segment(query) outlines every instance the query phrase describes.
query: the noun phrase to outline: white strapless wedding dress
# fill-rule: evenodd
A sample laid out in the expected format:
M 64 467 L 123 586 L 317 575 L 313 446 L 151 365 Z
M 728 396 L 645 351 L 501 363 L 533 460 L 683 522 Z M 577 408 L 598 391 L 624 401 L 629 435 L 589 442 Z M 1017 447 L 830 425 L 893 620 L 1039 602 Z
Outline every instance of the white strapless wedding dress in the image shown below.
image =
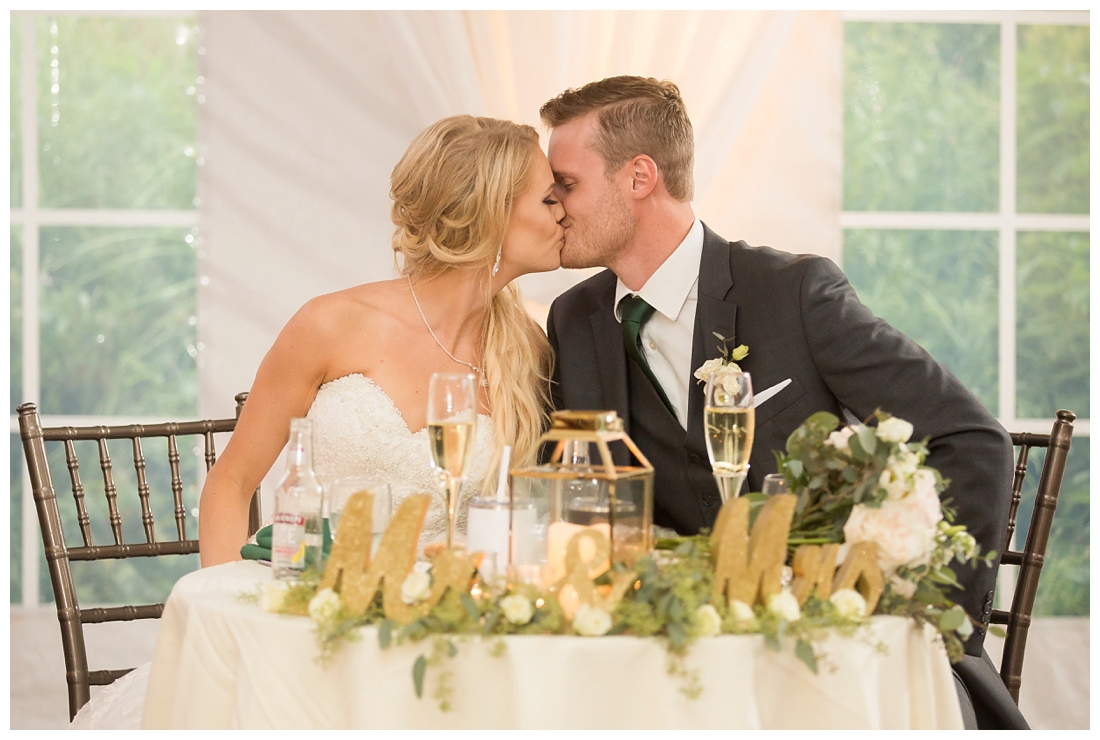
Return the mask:
M 438 482 L 430 467 L 430 455 L 426 428 L 413 434 L 388 395 L 371 379 L 361 374 L 351 374 L 326 383 L 320 387 L 308 414 L 312 427 L 314 470 L 321 479 L 330 481 L 349 476 L 365 476 L 390 484 L 394 512 L 403 500 L 413 494 L 431 494 L 432 504 L 425 519 L 421 537 L 421 545 L 445 538 L 446 519 Z M 139 729 L 151 664 L 145 664 L 102 690 L 77 713 L 70 729 Z M 470 470 L 462 490 L 455 530 L 465 533 L 467 507 L 463 504 L 481 490 L 496 445 L 490 416 L 479 415 Z

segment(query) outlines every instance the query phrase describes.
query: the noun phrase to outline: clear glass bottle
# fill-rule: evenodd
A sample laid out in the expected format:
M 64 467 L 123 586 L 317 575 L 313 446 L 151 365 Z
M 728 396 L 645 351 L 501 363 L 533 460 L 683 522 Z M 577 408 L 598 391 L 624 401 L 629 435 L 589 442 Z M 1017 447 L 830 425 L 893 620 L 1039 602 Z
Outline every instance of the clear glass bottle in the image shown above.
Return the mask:
M 281 580 L 294 580 L 310 569 L 320 572 L 322 565 L 323 526 L 322 513 L 323 492 L 312 468 L 311 421 L 304 418 L 291 419 L 286 470 L 276 490 L 272 538 L 272 564 L 275 578 Z

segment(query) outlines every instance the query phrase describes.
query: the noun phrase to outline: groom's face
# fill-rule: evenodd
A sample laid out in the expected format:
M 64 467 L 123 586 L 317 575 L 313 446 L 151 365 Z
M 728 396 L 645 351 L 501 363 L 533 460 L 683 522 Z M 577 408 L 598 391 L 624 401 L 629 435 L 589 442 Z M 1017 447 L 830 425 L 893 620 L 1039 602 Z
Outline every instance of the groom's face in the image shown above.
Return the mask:
M 561 265 L 566 268 L 611 267 L 616 257 L 634 237 L 634 217 L 626 196 L 629 189 L 624 190 L 622 173 L 608 173 L 603 158 L 594 146 L 597 134 L 595 114 L 589 114 L 552 129 L 547 155 L 558 186 L 558 195 L 567 215 L 564 220 L 565 242 L 561 254 Z

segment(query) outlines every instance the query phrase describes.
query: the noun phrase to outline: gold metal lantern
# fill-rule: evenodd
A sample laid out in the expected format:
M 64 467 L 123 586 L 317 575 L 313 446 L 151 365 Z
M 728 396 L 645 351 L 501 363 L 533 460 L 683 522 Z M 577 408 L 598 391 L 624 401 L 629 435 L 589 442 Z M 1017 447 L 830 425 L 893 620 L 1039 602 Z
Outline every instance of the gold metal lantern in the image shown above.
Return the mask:
M 556 443 L 550 459 L 546 464 L 512 471 L 513 541 L 513 564 L 543 564 L 543 581 L 548 585 L 565 575 L 565 551 L 570 540 L 579 530 L 590 527 L 602 532 L 611 543 L 611 560 L 629 565 L 652 548 L 653 510 L 653 467 L 623 429 L 623 423 L 614 411 L 559 411 L 551 414 L 551 428 L 539 441 Z M 615 466 L 610 444 L 625 444 L 640 466 Z M 533 521 L 535 536 L 516 530 L 519 521 Z

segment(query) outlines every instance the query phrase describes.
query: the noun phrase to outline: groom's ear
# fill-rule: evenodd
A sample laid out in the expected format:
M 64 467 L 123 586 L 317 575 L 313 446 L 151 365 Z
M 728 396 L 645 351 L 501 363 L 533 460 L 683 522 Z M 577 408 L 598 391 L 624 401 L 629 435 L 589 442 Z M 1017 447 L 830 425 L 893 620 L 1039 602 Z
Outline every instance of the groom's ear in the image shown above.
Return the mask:
M 638 200 L 648 197 L 657 186 L 660 178 L 659 170 L 653 159 L 647 155 L 641 154 L 634 157 L 627 166 L 631 176 L 631 192 L 633 197 Z

